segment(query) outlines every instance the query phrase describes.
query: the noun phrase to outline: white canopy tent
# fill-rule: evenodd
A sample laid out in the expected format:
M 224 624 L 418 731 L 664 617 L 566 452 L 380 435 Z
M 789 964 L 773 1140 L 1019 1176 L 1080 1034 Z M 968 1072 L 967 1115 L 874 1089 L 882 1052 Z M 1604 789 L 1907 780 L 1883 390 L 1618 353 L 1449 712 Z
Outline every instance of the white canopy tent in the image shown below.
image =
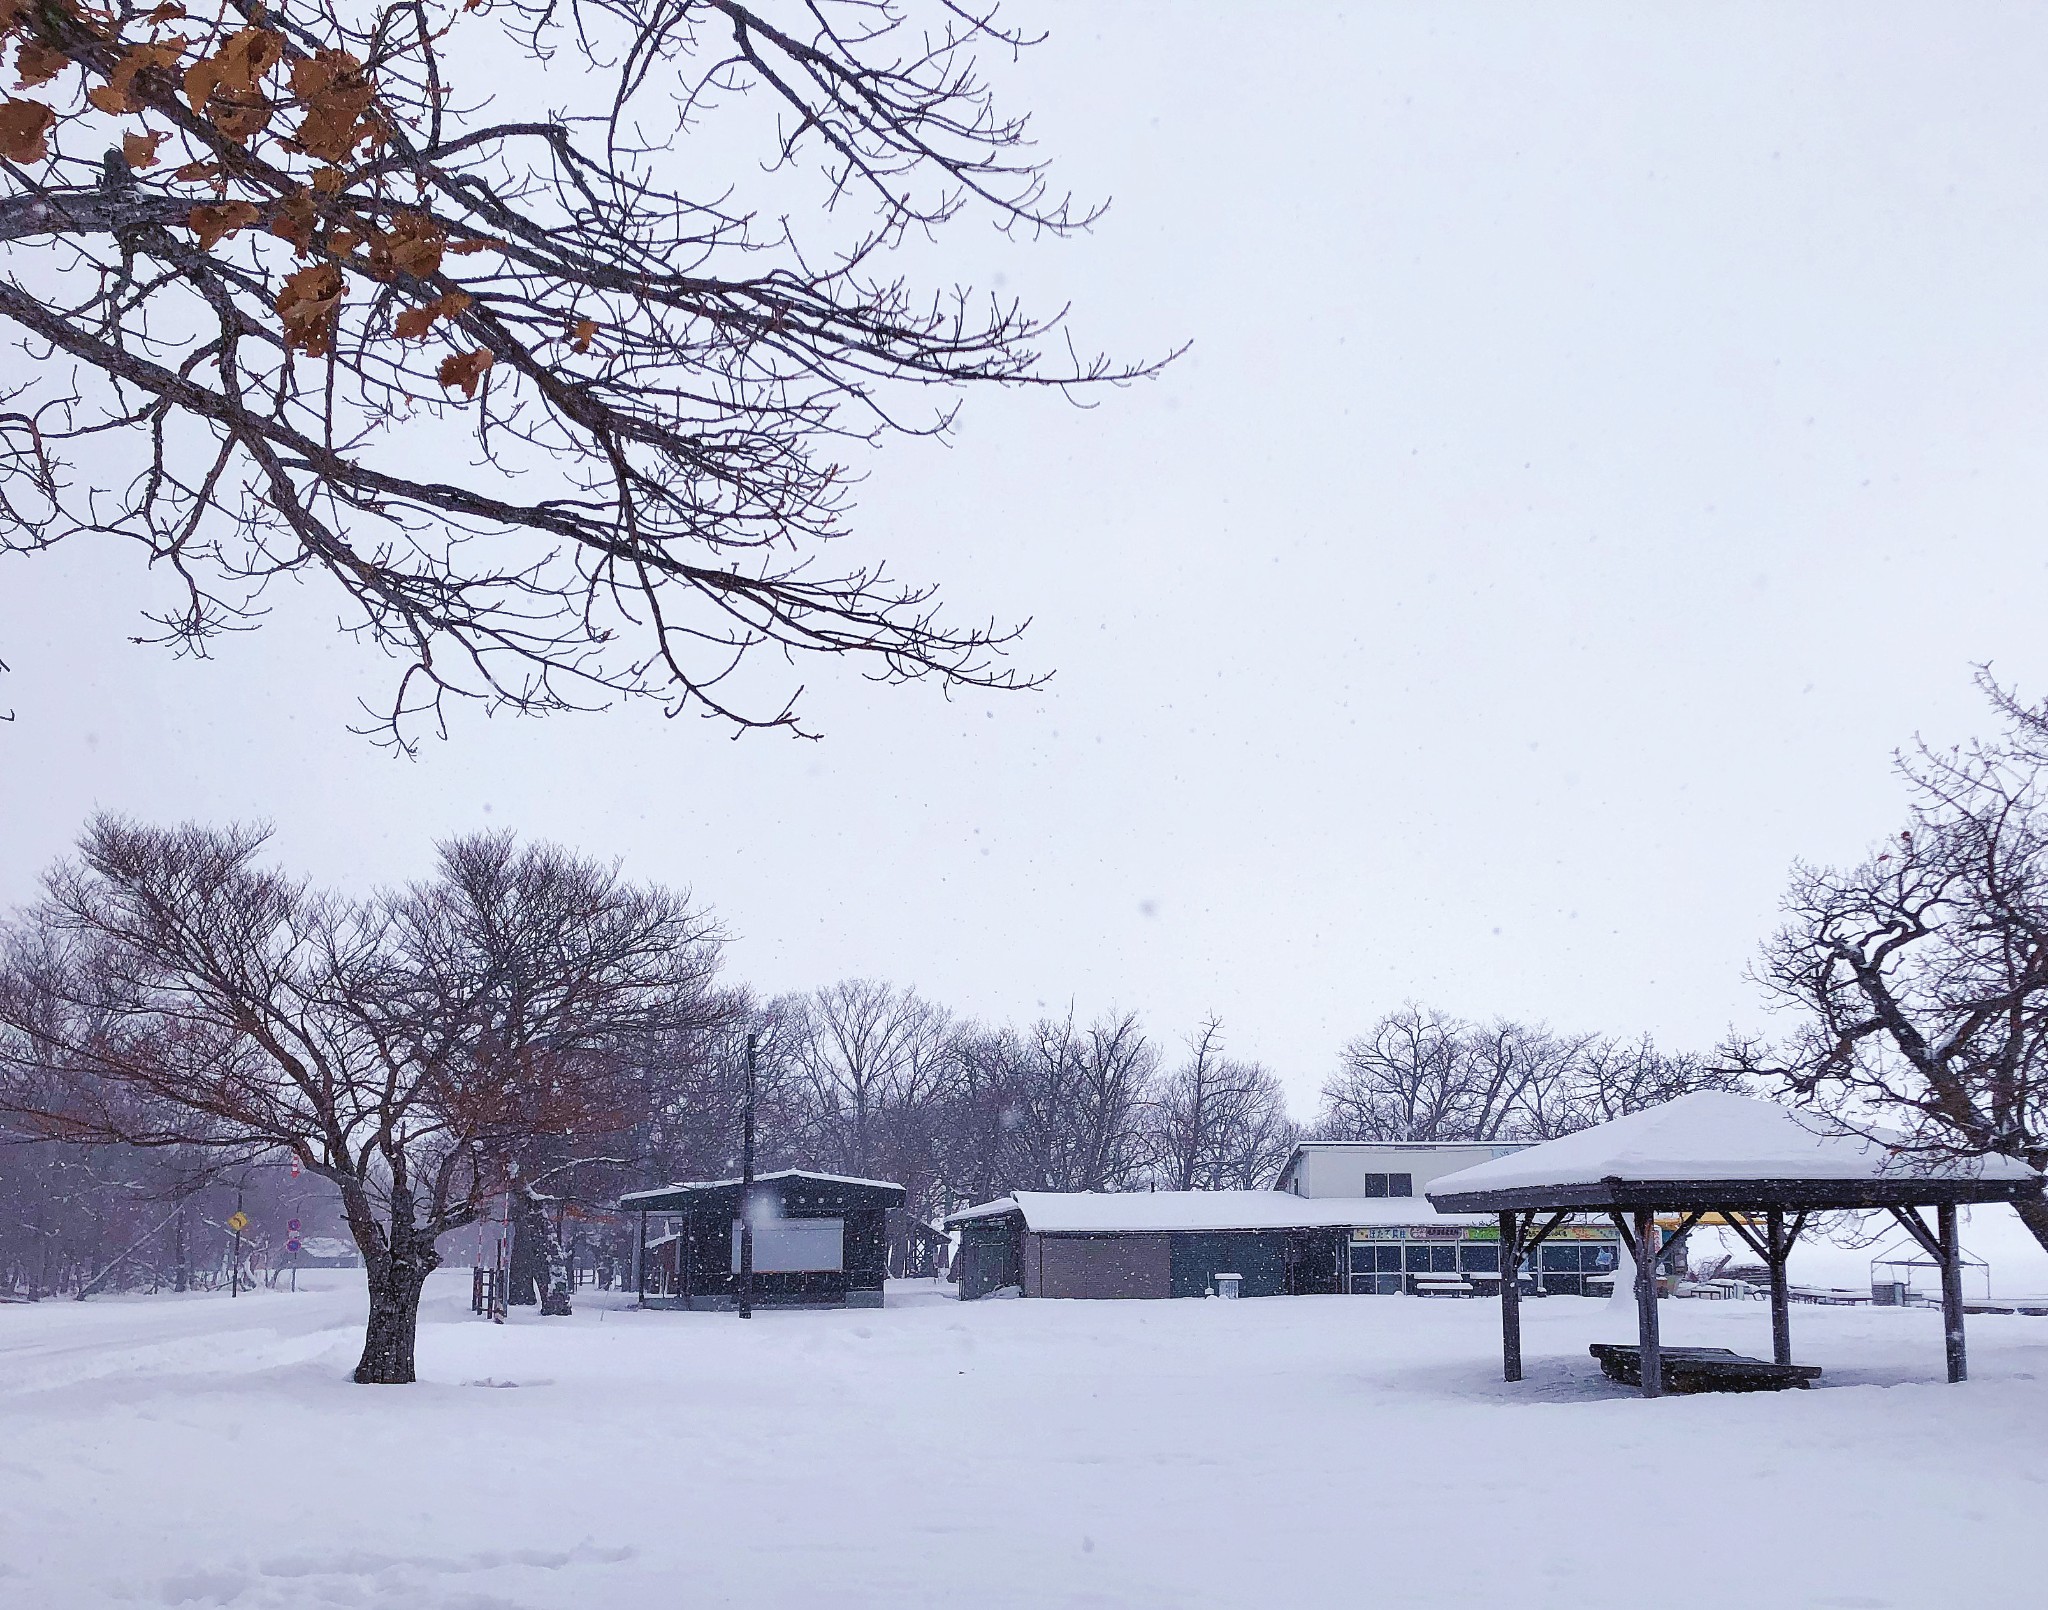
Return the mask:
M 1504 1273 L 1570 1215 L 1596 1212 L 1611 1218 L 1636 1260 L 1641 1390 L 1652 1397 L 1663 1391 L 1662 1351 L 1657 1334 L 1655 1213 L 1660 1210 L 1682 1214 L 1676 1238 L 1712 1213 L 1764 1258 L 1771 1276 L 1775 1368 L 1792 1372 L 1785 1262 L 1810 1213 L 1838 1209 L 1888 1210 L 1941 1267 L 1950 1381 L 1966 1378 L 1957 1205 L 2040 1199 L 2043 1176 L 2024 1163 L 2002 1156 L 1951 1159 L 1914 1149 L 1901 1140 L 1833 1133 L 1818 1120 L 1763 1100 L 1722 1092 L 1700 1092 L 1440 1178 L 1425 1193 L 1440 1212 L 1494 1212 L 1500 1221 Z M 1502 1280 L 1505 1378 L 1521 1379 L 1519 1293 L 1515 1280 Z M 1937 1210 L 1932 1228 L 1920 1214 L 1926 1205 Z

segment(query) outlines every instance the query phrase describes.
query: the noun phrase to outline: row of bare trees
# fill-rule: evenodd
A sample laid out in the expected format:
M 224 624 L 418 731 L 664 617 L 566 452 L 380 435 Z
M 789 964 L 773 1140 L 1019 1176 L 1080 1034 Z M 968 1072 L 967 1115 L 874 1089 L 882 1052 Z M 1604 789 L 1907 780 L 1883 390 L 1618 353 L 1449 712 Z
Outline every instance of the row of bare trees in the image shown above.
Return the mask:
M 1391 1141 L 1546 1140 L 1699 1090 L 1741 1088 L 1740 1074 L 1700 1055 L 1661 1053 L 1647 1034 L 1635 1039 L 1563 1032 L 1502 1019 L 1478 1023 L 1412 1003 L 1383 1017 L 1366 1033 L 1345 1044 L 1337 1073 L 1324 1084 L 1317 1133 L 1330 1138 Z
M 186 1291 L 227 1285 L 238 1246 L 227 1220 L 243 1202 L 267 1225 L 283 1224 L 299 1209 L 298 1193 L 281 1190 L 272 1170 L 230 1179 L 204 1155 L 37 1140 L 31 1133 L 0 1128 L 0 1298 L 89 1293 L 105 1289 Z M 259 1236 L 242 1241 L 246 1267 L 271 1250 Z
M 1224 1056 L 1221 1024 L 1212 1018 L 1191 1035 L 1177 1056 L 1148 1036 L 1134 1013 L 1111 1012 L 1084 1024 L 1072 1010 L 1020 1027 L 993 1027 L 960 1018 L 911 990 L 872 980 L 854 980 L 757 1004 L 741 995 L 728 996 L 722 1022 L 694 1042 L 651 1045 L 642 1061 L 647 1123 L 620 1146 L 659 1179 L 728 1175 L 738 1159 L 744 1040 L 751 1034 L 757 1045 L 757 1108 L 762 1166 L 801 1165 L 904 1184 L 909 1217 L 930 1220 L 959 1205 L 1019 1189 L 1250 1188 L 1268 1183 L 1301 1130 L 1289 1117 L 1281 1083 L 1265 1068 Z

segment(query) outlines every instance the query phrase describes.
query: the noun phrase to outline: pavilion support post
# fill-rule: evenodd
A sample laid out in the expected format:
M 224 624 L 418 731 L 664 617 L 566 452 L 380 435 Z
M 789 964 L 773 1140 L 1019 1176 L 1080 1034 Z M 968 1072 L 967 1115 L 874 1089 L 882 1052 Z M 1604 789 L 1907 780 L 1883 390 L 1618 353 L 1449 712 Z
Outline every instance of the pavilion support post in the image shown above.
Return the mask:
M 1634 1255 L 1636 1266 L 1636 1293 L 1638 1306 L 1641 1391 L 1645 1398 L 1659 1398 L 1663 1393 L 1656 1269 L 1656 1228 L 1653 1210 L 1637 1209 L 1634 1218 Z
M 1949 1383 L 1961 1383 L 1967 1379 L 1961 1257 L 1958 1226 L 1958 1209 L 1952 1202 L 1937 1207 L 1938 1232 L 1941 1251 L 1941 1276 L 1947 1371 Z
M 1783 1366 L 1792 1363 L 1789 1327 L 1789 1297 L 1787 1273 L 1790 1245 L 1785 1229 L 1783 1210 L 1772 1208 L 1766 1214 L 1766 1244 L 1770 1283 L 1770 1296 L 1774 1363 Z
M 638 1223 L 633 1256 L 633 1274 L 636 1303 L 644 1307 L 646 1298 L 646 1269 L 647 1213 L 643 1210 L 637 1215 Z
M 1499 1213 L 1501 1305 L 1504 1378 L 1508 1383 L 1523 1380 L 1519 1279 L 1520 1241 L 1519 1214 L 1512 1212 Z

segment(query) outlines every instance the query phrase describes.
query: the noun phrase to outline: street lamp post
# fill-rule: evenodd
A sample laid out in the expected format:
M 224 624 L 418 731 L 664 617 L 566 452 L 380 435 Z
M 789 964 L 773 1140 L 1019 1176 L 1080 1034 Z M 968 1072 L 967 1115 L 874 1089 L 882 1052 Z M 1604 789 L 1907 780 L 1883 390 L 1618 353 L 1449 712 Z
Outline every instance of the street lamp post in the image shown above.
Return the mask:
M 743 1319 L 751 1319 L 753 1288 L 753 1244 L 752 1203 L 755 1162 L 755 1114 L 757 1033 L 749 1032 L 745 1054 L 745 1089 L 743 1109 L 743 1141 L 738 1314 Z

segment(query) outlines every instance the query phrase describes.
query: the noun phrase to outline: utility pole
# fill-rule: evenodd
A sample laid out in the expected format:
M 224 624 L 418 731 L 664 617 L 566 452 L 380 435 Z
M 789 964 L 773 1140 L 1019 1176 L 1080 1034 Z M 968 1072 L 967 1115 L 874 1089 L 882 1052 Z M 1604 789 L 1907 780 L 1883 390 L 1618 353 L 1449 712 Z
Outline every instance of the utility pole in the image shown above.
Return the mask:
M 753 1278 L 753 1244 L 752 1205 L 755 1163 L 755 1119 L 757 1032 L 750 1031 L 747 1038 L 745 1056 L 745 1089 L 743 1109 L 743 1141 L 738 1314 L 743 1319 L 750 1319 L 752 1314 Z

